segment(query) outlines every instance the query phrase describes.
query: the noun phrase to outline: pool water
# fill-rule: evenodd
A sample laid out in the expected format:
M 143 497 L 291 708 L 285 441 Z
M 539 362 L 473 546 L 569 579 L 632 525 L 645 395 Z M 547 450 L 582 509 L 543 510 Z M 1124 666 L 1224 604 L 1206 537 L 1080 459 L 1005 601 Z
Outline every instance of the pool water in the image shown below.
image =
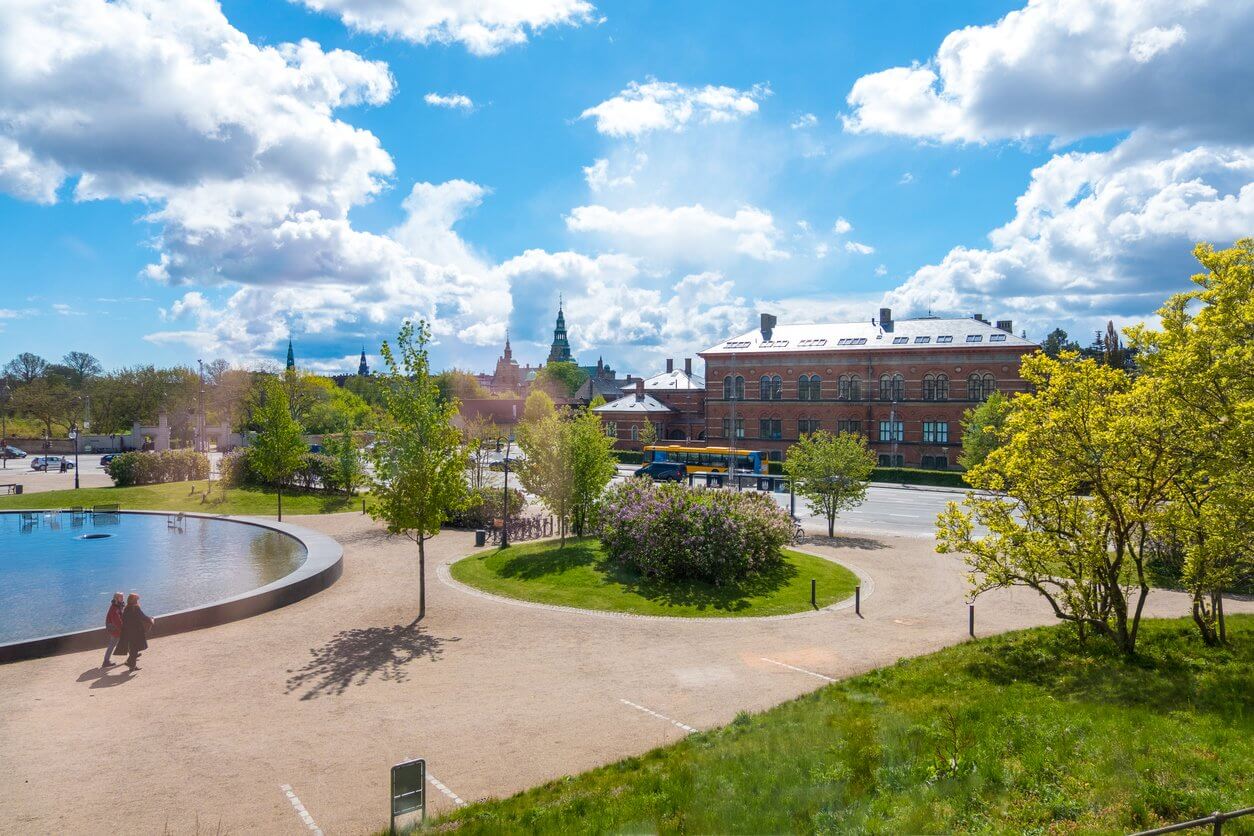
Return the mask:
M 0 644 L 103 626 L 112 592 L 139 592 L 144 611 L 155 616 L 209 604 L 264 586 L 297 570 L 307 557 L 305 547 L 295 538 L 266 528 L 227 520 L 187 517 L 173 526 L 174 516 L 141 514 L 75 515 L 68 513 L 37 514 L 24 520 L 19 513 L 0 513 Z

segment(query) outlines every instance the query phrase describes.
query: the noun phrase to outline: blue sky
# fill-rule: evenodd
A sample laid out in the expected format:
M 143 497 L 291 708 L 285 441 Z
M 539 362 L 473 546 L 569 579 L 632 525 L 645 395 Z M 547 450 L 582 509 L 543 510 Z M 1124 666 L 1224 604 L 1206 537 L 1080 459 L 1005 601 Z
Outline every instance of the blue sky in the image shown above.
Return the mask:
M 1224 244 L 1254 229 L 1250 104 L 1222 99 L 1221 90 L 1248 89 L 1252 69 L 1239 46 L 1254 30 L 1250 3 L 1200 3 L 1184 12 L 1165 2 L 1046 0 L 1039 2 L 753 4 L 515 0 L 503 17 L 497 0 L 308 0 L 288 3 L 193 0 L 22 0 L 0 8 L 0 115 L 0 354 L 92 351 L 108 366 L 187 363 L 220 356 L 245 365 L 282 357 L 289 335 L 303 364 L 324 371 L 349 368 L 363 344 L 371 354 L 407 315 L 435 320 L 437 364 L 490 369 L 507 327 L 522 361 L 543 359 L 558 293 L 564 294 L 575 353 L 641 374 L 710 345 L 770 309 L 787 321 L 864 318 L 886 303 L 900 315 L 935 313 L 1012 318 L 1035 339 L 1057 324 L 1085 337 L 1107 320 L 1138 322 L 1187 281 L 1193 240 Z

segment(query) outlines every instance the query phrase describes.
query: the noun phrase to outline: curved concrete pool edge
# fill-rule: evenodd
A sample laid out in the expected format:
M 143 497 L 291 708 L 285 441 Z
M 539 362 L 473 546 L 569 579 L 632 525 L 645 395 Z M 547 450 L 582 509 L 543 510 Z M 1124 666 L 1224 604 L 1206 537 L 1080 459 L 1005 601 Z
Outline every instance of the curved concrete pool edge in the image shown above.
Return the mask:
M 188 517 L 217 520 L 269 529 L 294 538 L 304 546 L 307 553 L 305 561 L 294 571 L 264 586 L 201 606 L 158 616 L 150 639 L 210 627 L 250 617 L 297 602 L 331 586 L 342 574 L 343 547 L 331 537 L 302 527 L 260 518 L 193 513 L 184 513 Z M 106 647 L 107 635 L 102 626 L 93 629 L 31 639 L 0 645 L 0 664 L 41 657 Z M 175 512 L 157 511 L 121 511 L 120 514 L 173 516 Z M 1 513 L 52 513 L 61 509 L 23 509 Z

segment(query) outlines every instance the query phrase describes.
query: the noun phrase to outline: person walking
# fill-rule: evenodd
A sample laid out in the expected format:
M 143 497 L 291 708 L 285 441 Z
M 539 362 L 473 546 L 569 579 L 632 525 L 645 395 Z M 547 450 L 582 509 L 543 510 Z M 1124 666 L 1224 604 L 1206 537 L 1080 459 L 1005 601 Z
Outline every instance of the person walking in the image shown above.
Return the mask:
M 123 593 L 115 591 L 106 616 L 105 627 L 107 632 L 108 642 L 103 662 L 102 668 L 107 668 L 117 665 L 111 659 L 112 654 L 118 644 L 121 634 L 123 622 L 124 600 Z
M 128 653 L 126 664 L 131 671 L 138 670 L 137 661 L 142 651 L 146 650 L 148 646 L 146 638 L 148 632 L 156 621 L 147 616 L 140 607 L 138 593 L 131 592 L 127 597 L 126 605 L 123 612 L 120 638 L 116 651 L 120 653 Z

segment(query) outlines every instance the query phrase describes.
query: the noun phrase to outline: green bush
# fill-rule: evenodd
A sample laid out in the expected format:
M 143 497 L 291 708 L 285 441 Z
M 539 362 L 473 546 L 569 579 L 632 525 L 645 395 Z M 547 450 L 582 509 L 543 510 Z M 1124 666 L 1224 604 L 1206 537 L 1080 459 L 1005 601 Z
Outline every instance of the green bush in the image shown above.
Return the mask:
M 613 450 L 612 453 L 620 464 L 642 464 L 642 455 L 641 451 L 627 450 Z
M 318 490 L 335 491 L 340 489 L 337 464 L 336 460 L 331 456 L 325 454 L 308 452 L 304 454 L 301 464 L 293 474 L 288 484 L 307 490 Z
M 475 529 L 489 527 L 492 520 L 503 517 L 503 502 L 504 490 L 497 488 L 482 488 L 468 492 L 468 505 L 453 514 L 446 525 L 454 528 Z M 525 506 L 525 495 L 520 491 L 511 487 L 509 494 L 509 506 L 511 516 L 521 515 Z
M 887 482 L 903 484 L 914 484 L 961 488 L 969 488 L 962 472 L 926 469 L 889 467 L 877 467 L 872 473 L 871 482 Z
M 772 475 L 781 475 L 784 473 L 783 468 L 783 461 L 767 461 L 767 474 Z
M 718 585 L 739 581 L 781 565 L 782 549 L 794 533 L 791 518 L 768 495 L 752 492 L 711 491 L 692 489 L 680 483 L 655 484 L 646 478 L 634 478 L 615 484 L 605 492 L 598 510 L 602 544 L 609 561 L 648 577 L 669 580 L 699 580 Z
M 239 487 L 257 483 L 248 465 L 247 449 L 238 448 L 225 454 L 220 458 L 218 467 L 219 477 L 226 487 Z
M 106 471 L 114 480 L 116 486 L 121 487 L 205 479 L 209 476 L 209 462 L 206 455 L 189 450 L 130 452 L 117 455 L 106 466 Z

